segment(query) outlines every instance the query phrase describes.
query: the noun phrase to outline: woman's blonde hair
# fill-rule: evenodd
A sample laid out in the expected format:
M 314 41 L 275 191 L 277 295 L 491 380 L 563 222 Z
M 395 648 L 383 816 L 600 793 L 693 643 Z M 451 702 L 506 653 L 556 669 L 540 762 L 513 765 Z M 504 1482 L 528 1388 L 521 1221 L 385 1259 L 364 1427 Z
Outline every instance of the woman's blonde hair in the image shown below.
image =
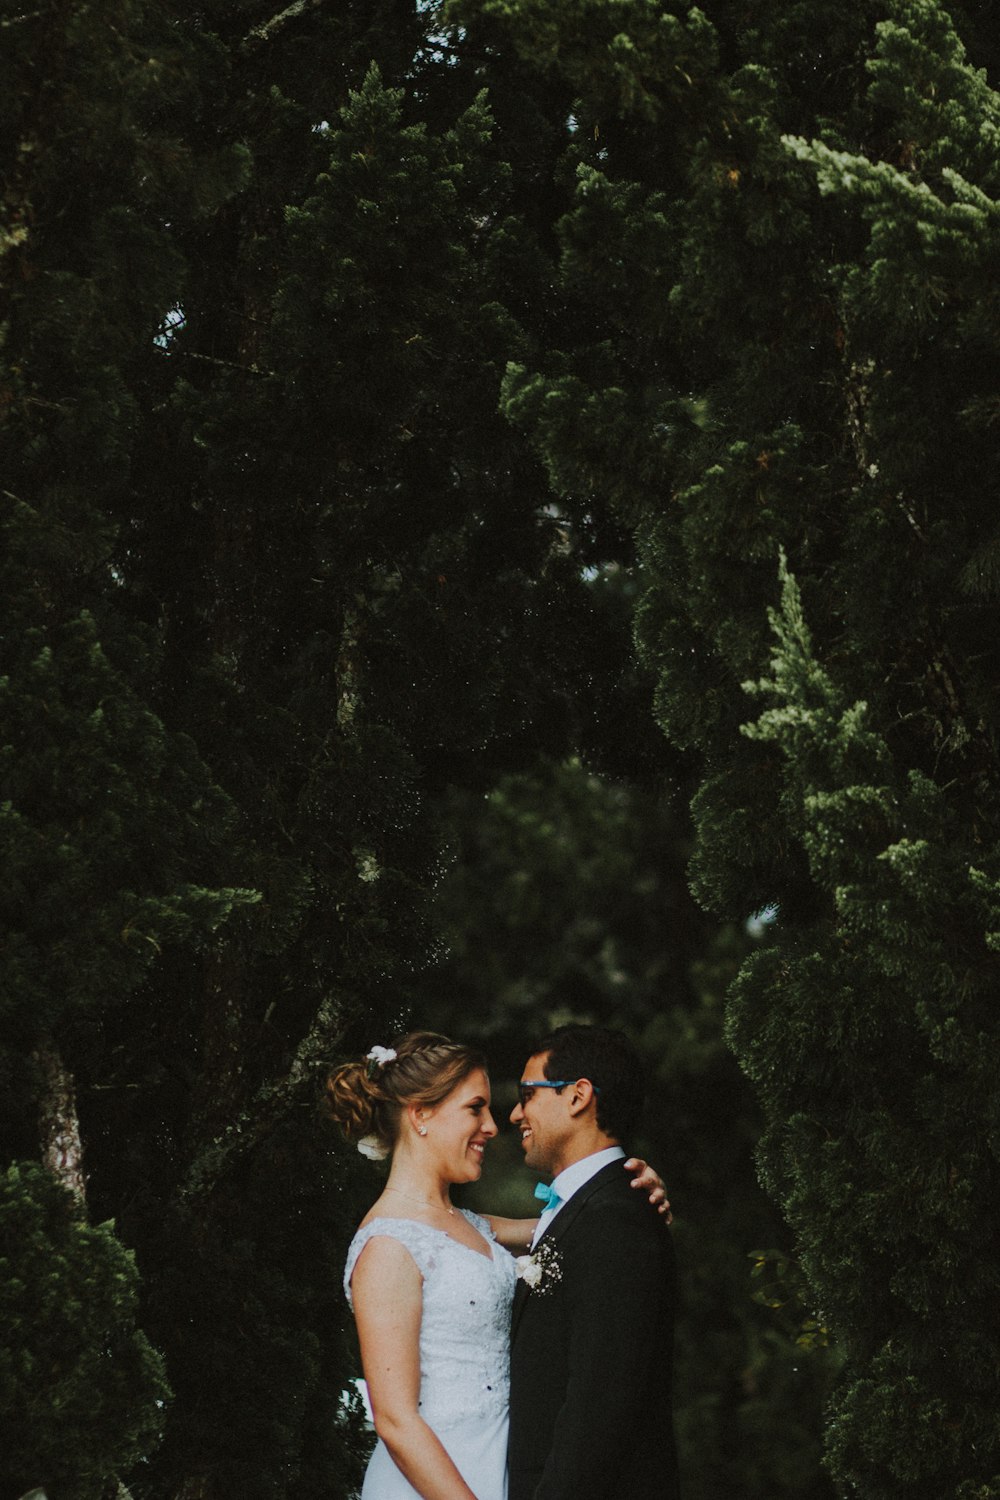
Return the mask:
M 367 1155 L 389 1154 L 397 1142 L 403 1110 L 410 1104 L 432 1107 L 441 1102 L 473 1070 L 486 1068 L 485 1058 L 478 1050 L 431 1031 L 414 1031 L 394 1040 L 389 1047 L 396 1057 L 384 1062 L 367 1057 L 341 1065 L 329 1075 L 326 1085 L 326 1110 L 350 1142 L 368 1141 L 378 1145 L 380 1151 L 370 1150 Z

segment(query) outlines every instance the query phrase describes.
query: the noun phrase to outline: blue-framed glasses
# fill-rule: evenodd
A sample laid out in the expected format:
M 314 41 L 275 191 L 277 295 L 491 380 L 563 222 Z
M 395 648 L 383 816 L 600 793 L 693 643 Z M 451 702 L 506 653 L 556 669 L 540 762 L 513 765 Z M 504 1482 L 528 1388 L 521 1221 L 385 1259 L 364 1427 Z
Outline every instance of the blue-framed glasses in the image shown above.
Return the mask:
M 517 1086 L 518 1099 L 522 1108 L 529 1102 L 536 1088 L 550 1088 L 559 1091 L 577 1080 L 564 1080 L 560 1081 L 542 1080 L 523 1080 Z M 593 1085 L 595 1094 L 600 1094 L 600 1089 Z

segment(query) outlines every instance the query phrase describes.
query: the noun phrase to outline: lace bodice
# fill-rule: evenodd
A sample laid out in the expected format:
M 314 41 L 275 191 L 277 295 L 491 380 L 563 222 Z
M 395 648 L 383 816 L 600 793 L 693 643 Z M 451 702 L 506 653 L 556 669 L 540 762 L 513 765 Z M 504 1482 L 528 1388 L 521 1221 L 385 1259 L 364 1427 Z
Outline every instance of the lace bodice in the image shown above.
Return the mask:
M 344 1276 L 345 1293 L 352 1303 L 350 1283 L 360 1253 L 374 1235 L 388 1235 L 406 1246 L 423 1279 L 423 1303 L 420 1336 L 420 1412 L 438 1430 L 471 1418 L 506 1411 L 509 1395 L 509 1335 L 510 1311 L 516 1278 L 513 1258 L 493 1240 L 488 1222 L 477 1214 L 459 1210 L 491 1246 L 490 1258 L 452 1239 L 446 1232 L 412 1220 L 379 1217 L 360 1229 L 349 1246 Z

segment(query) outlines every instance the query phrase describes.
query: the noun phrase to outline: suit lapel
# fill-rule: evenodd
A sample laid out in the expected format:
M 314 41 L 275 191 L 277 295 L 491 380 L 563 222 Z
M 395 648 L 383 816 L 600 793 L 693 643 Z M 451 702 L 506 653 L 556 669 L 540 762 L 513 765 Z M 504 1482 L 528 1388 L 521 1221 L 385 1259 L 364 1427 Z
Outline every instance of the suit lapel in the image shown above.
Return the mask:
M 557 1243 L 563 1239 L 593 1194 L 606 1182 L 623 1171 L 620 1159 L 609 1163 L 579 1188 L 559 1211 L 549 1225 L 539 1241 L 550 1240 Z
M 516 1334 L 524 1305 L 527 1299 L 529 1289 L 524 1281 L 519 1279 L 516 1286 L 512 1305 L 510 1338 L 512 1344 Z
M 609 1163 L 579 1188 L 557 1213 L 535 1245 L 533 1254 L 543 1242 L 559 1243 L 566 1235 L 592 1195 L 605 1182 L 622 1171 L 621 1160 L 616 1160 Z M 516 1288 L 512 1307 L 511 1338 L 513 1343 L 526 1304 L 531 1294 L 526 1282 L 519 1278 Z

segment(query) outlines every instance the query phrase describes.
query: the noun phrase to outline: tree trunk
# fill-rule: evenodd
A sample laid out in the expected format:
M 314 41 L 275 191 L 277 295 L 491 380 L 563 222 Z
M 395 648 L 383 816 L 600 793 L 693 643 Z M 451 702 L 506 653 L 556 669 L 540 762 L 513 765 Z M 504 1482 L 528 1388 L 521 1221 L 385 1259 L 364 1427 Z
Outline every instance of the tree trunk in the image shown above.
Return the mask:
M 245 1105 L 245 967 L 241 959 L 230 951 L 207 959 L 204 975 L 201 1056 L 192 1104 L 190 1131 L 192 1155 L 196 1155 L 213 1138 L 222 1136 L 231 1128 Z
M 83 1150 L 76 1104 L 75 1082 L 54 1043 L 50 1042 L 39 1047 L 35 1055 L 43 1081 L 39 1105 L 39 1135 L 42 1164 L 65 1186 L 71 1191 L 81 1206 L 86 1204 L 86 1185 L 83 1166 Z

